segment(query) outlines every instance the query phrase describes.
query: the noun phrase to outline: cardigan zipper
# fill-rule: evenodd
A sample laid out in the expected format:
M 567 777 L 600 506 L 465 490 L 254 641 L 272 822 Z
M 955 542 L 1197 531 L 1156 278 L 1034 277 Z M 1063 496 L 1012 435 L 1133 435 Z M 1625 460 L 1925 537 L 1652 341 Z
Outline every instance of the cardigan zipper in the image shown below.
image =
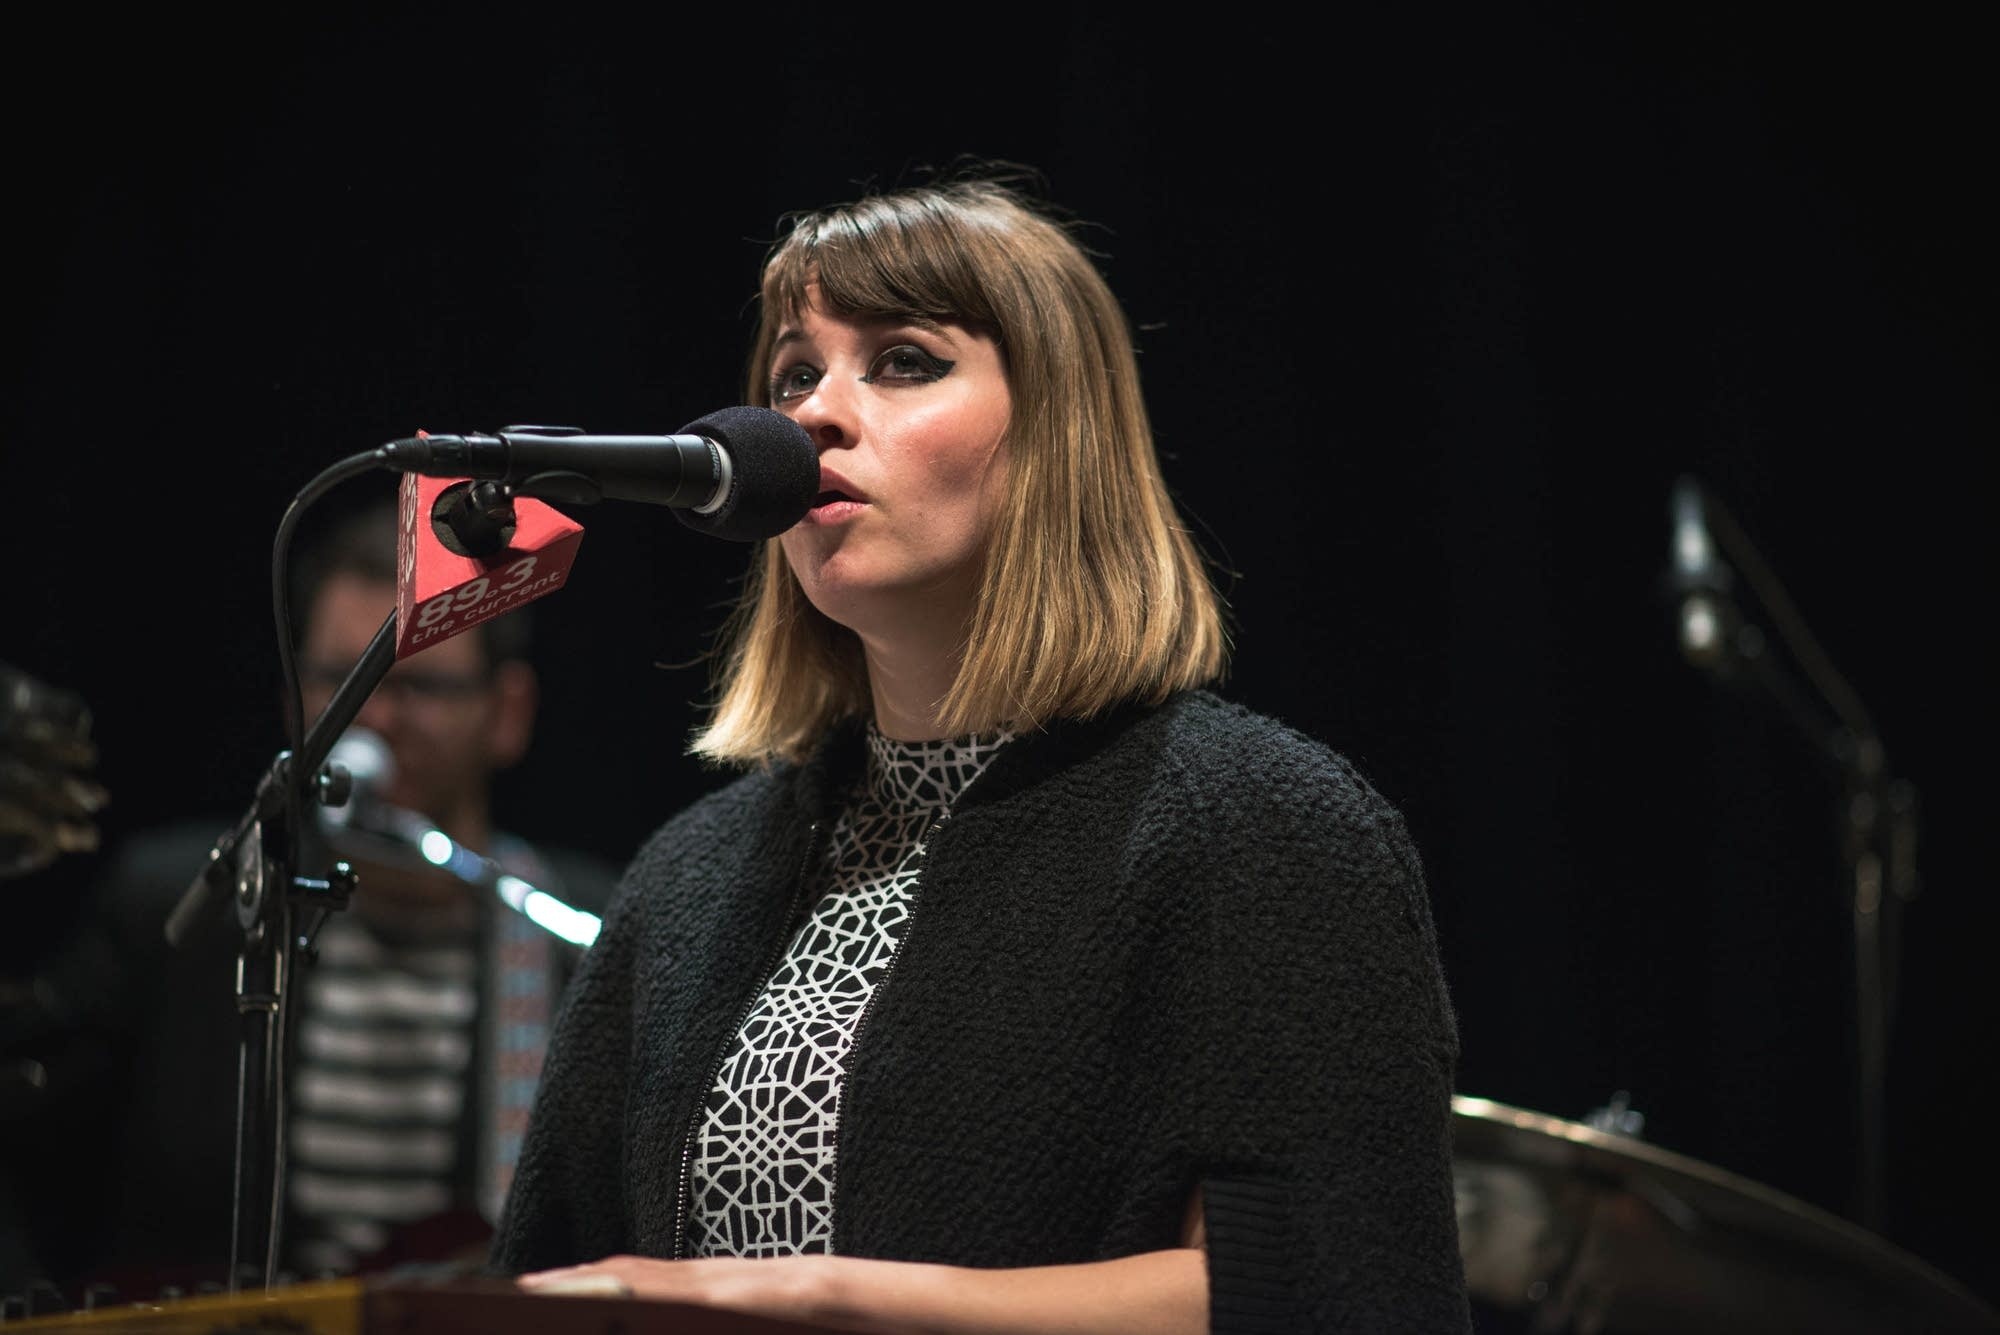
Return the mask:
M 838 1077 L 834 1106 L 834 1121 L 828 1136 L 828 1151 L 833 1164 L 833 1179 L 829 1190 L 828 1209 L 829 1217 L 828 1252 L 836 1255 L 841 1218 L 838 1207 L 841 1162 L 839 1152 L 847 1081 L 865 1028 L 896 964 L 906 952 L 926 883 L 924 872 L 928 869 L 930 844 L 950 816 L 948 808 L 930 823 L 920 841 L 920 864 L 906 901 L 908 914 L 902 937 L 884 965 L 883 973 L 871 990 L 855 1023 Z
M 790 927 L 797 919 L 811 886 L 811 872 L 820 848 L 824 823 L 815 819 L 809 827 L 808 845 L 785 922 L 786 930 L 780 932 L 774 950 L 767 957 L 753 987 L 720 1045 L 703 1081 L 697 1086 L 697 1099 L 686 1129 L 678 1174 L 673 1252 L 674 1259 L 687 1259 L 692 1197 L 692 1168 L 695 1148 L 708 1097 L 739 1032 L 758 1002 L 771 976 L 789 947 Z

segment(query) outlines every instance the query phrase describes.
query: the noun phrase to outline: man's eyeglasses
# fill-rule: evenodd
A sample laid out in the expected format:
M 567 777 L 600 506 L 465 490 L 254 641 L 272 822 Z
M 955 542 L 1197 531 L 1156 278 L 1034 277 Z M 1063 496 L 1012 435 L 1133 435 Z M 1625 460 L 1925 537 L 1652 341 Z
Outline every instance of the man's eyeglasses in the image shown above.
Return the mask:
M 465 698 L 485 691 L 492 683 L 491 672 L 449 673 L 412 668 L 391 670 L 373 691 L 376 697 L 417 702 L 440 702 Z M 304 664 L 299 672 L 303 690 L 331 694 L 347 680 L 351 667 L 321 662 Z

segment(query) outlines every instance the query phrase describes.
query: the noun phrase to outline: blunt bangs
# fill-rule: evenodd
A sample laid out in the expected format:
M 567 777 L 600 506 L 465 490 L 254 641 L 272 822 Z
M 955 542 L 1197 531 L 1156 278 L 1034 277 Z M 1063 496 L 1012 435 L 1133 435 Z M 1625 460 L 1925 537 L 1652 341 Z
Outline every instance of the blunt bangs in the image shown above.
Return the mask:
M 975 208 L 940 209 L 916 199 L 873 198 L 840 208 L 800 215 L 766 267 L 761 291 L 765 311 L 795 322 L 808 305 L 808 286 L 817 286 L 820 303 L 829 314 L 846 319 L 924 319 L 962 324 L 979 329 L 1006 343 L 1003 316 L 987 284 L 987 275 L 1005 271 L 998 219 L 982 219 Z M 766 330 L 779 322 L 766 316 Z

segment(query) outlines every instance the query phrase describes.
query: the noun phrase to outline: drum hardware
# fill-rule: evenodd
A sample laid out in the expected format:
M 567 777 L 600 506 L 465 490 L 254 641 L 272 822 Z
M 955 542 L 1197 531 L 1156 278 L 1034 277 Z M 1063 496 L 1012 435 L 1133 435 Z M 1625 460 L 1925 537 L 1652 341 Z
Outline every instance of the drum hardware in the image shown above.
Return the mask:
M 1912 783 L 1893 774 L 1874 718 L 1813 634 L 1777 576 L 1731 512 L 1697 478 L 1682 475 L 1673 485 L 1669 503 L 1672 537 L 1666 591 L 1678 601 L 1678 634 L 1682 655 L 1695 667 L 1729 686 L 1752 686 L 1774 705 L 1839 781 L 1838 840 L 1850 926 L 1856 1010 L 1855 1089 L 1860 1144 L 1856 1169 L 1857 1219 L 1872 1230 L 1883 1227 L 1886 1196 L 1884 1098 L 1887 1049 L 1898 989 L 1900 911 L 1918 892 L 1916 857 L 1918 795 Z M 1743 592 L 1755 595 L 1759 616 L 1747 611 Z M 1804 682 L 1779 662 L 1784 649 Z
M 1883 1332 L 2000 1332 L 2000 1314 L 1951 1278 L 1850 1221 L 1714 1166 L 1659 1148 L 1631 1134 L 1464 1095 L 1453 1097 L 1454 1193 L 1468 1288 L 1476 1303 L 1524 1322 L 1535 1335 L 1765 1335 L 1772 1331 L 1810 1331 L 1818 1335 L 1879 1335 Z M 1630 1126 L 1638 1115 L 1616 1098 L 1595 1120 Z

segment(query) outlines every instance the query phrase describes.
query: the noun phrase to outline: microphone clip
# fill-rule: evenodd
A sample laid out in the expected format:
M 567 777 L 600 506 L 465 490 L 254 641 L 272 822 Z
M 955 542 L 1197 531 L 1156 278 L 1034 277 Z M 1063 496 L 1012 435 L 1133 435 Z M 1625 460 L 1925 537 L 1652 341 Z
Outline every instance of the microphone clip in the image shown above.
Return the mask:
M 431 506 L 430 523 L 440 543 L 455 555 L 474 558 L 490 557 L 510 546 L 517 531 L 513 488 L 504 482 L 486 479 L 458 483 L 441 491 Z

